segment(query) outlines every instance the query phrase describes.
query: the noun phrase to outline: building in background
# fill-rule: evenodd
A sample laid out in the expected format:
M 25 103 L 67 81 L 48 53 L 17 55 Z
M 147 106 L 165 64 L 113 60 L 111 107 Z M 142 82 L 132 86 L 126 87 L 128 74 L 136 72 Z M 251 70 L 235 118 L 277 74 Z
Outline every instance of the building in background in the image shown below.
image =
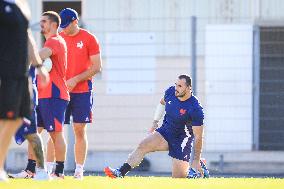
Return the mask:
M 146 134 L 151 124 L 155 107 L 166 87 L 174 81 L 179 74 L 183 73 L 192 74 L 191 51 L 192 42 L 196 44 L 197 67 L 196 71 L 197 79 L 195 92 L 204 106 L 206 115 L 205 121 L 206 125 L 204 149 L 204 155 L 207 159 L 212 169 L 226 170 L 223 162 L 227 162 L 228 170 L 234 169 L 237 164 L 241 171 L 248 171 L 253 167 L 247 166 L 247 162 L 252 162 L 256 160 L 267 161 L 271 159 L 279 166 L 284 156 L 283 149 L 284 127 L 282 123 L 284 110 L 283 89 L 283 42 L 284 29 L 281 21 L 284 17 L 284 2 L 277 0 L 137 0 L 103 0 L 65 1 L 29 0 L 33 16 L 31 21 L 39 46 L 41 39 L 37 26 L 42 10 L 52 9 L 58 11 L 65 7 L 72 7 L 80 13 L 83 26 L 94 33 L 102 43 L 103 72 L 95 78 L 94 123 L 88 127 L 89 145 L 89 153 L 85 167 L 89 171 L 101 171 L 106 164 L 118 165 Z M 160 172 L 171 170 L 167 153 L 159 153 L 147 157 L 151 164 L 150 170 Z M 15 161 L 23 158 L 23 149 L 14 145 L 6 165 L 10 168 L 15 168 Z M 192 16 L 197 17 L 196 36 L 195 41 L 191 40 L 193 29 L 191 23 Z M 21 164 L 16 163 L 16 168 L 20 168 Z

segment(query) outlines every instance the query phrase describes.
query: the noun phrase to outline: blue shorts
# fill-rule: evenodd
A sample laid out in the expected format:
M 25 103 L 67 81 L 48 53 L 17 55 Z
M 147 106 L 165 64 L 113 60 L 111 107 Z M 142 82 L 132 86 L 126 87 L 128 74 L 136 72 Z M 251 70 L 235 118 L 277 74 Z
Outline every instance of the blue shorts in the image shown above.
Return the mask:
M 70 124 L 70 116 L 72 115 L 74 124 L 75 123 L 91 123 L 92 121 L 92 113 L 93 97 L 93 93 L 91 92 L 88 92 L 84 93 L 70 93 L 70 101 L 67 108 L 66 113 L 65 120 L 65 124 Z
M 46 99 L 39 99 L 38 102 L 38 115 L 37 117 L 38 127 L 45 127 L 43 128 L 47 130 L 47 132 L 62 132 L 62 128 L 64 123 L 65 117 L 65 113 L 68 103 L 68 101 L 61 99 L 53 98 L 50 98 Z
M 30 134 L 34 134 L 37 133 L 37 125 L 36 120 L 37 114 L 35 108 L 34 108 L 32 112 L 32 117 L 29 119 L 24 118 L 23 124 L 22 124 L 18 130 L 15 135 L 15 139 L 16 143 L 20 145 L 24 142 L 26 138 L 25 137 Z
M 177 136 L 173 135 L 172 131 L 170 131 L 162 127 L 159 128 L 155 130 L 158 132 L 159 132 L 168 143 L 169 149 L 169 153 L 167 154 L 173 158 L 188 162 L 189 162 L 190 158 L 192 144 L 193 138 L 193 134 L 192 136 L 182 135 Z

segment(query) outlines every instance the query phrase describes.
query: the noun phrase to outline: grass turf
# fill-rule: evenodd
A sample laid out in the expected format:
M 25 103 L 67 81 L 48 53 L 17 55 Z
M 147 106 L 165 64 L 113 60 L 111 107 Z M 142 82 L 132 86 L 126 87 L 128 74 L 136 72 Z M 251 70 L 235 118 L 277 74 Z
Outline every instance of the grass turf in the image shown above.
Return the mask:
M 176 189 L 255 189 L 284 189 L 284 179 L 268 178 L 221 178 L 199 179 L 174 179 L 166 177 L 126 177 L 122 179 L 111 179 L 106 177 L 96 176 L 85 176 L 83 181 L 74 180 L 72 177 L 67 177 L 63 180 L 43 181 L 34 181 L 30 179 L 29 180 L 25 179 L 11 180 L 7 183 L 0 182 L 0 189 L 44 189 L 112 189 L 167 189 L 171 188 Z

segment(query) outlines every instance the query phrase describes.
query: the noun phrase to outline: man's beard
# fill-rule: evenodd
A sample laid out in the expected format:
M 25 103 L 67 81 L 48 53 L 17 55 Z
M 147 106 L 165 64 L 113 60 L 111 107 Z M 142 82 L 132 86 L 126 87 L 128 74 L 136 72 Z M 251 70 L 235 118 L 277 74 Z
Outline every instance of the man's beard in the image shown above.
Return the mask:
M 175 96 L 178 97 L 184 97 L 186 94 L 184 90 L 182 93 L 180 93 L 176 91 L 175 92 Z
M 44 29 L 41 29 L 41 34 L 43 34 L 43 35 L 48 33 L 50 32 Z

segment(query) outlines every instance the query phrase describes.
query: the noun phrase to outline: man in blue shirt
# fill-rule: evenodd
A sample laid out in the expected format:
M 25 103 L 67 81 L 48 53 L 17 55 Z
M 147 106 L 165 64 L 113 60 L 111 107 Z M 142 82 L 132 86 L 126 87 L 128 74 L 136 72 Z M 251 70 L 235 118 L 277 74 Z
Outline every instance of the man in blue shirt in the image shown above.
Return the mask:
M 133 168 L 139 165 L 139 164 L 147 153 L 158 151 L 169 151 L 169 156 L 172 157 L 173 162 L 172 169 L 172 178 L 185 178 L 188 176 L 189 164 L 191 149 L 194 139 L 194 155 L 190 169 L 196 173 L 200 172 L 202 177 L 205 169 L 207 169 L 201 160 L 201 155 L 203 139 L 203 124 L 204 116 L 203 109 L 198 100 L 192 93 L 191 78 L 186 75 L 180 75 L 177 80 L 174 86 L 169 87 L 165 92 L 164 96 L 160 101 L 155 112 L 154 120 L 152 128 L 150 129 L 151 134 L 141 141 L 137 148 L 130 154 L 126 162 L 120 168 L 114 169 L 110 167 L 106 167 L 104 171 L 106 175 L 112 178 L 123 177 Z M 164 119 L 162 125 L 158 128 L 158 123 L 164 114 Z

